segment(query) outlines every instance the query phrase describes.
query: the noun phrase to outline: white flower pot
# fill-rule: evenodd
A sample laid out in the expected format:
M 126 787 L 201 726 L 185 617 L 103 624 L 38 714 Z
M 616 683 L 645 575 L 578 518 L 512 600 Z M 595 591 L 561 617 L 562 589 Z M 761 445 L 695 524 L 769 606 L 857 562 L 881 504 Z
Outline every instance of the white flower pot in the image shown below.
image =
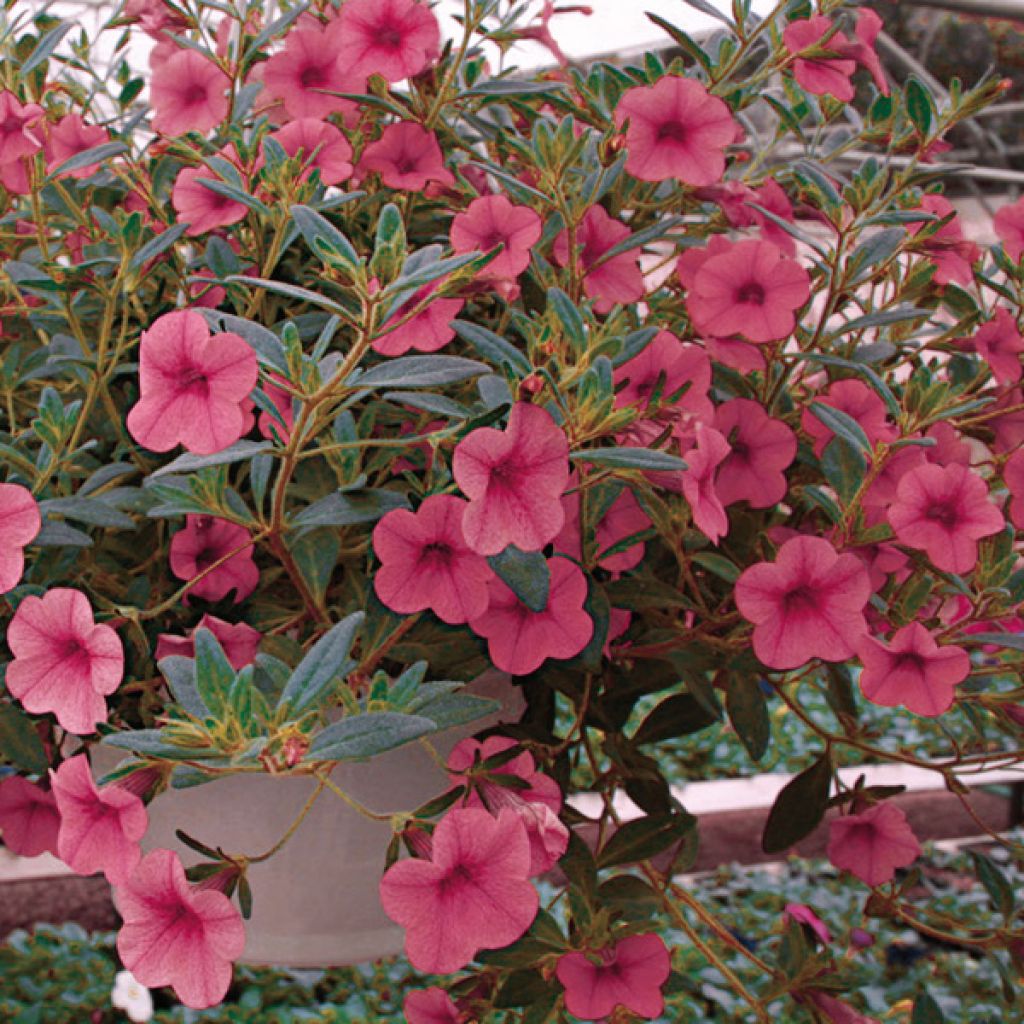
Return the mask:
M 337 796 L 326 789 L 289 842 L 270 859 L 249 868 L 253 905 L 243 962 L 298 967 L 327 967 L 358 963 L 401 952 L 404 933 L 383 914 L 377 891 L 391 832 L 388 822 L 371 821 L 350 808 Z M 150 826 L 142 845 L 145 851 L 163 847 L 177 852 L 187 867 L 205 859 L 178 841 L 174 830 L 181 829 L 204 844 L 232 854 L 261 855 L 284 835 L 316 785 L 312 779 L 253 774 L 229 777 L 184 790 L 167 790 L 149 806 Z M 419 744 L 413 743 L 367 762 L 339 764 L 331 777 L 335 784 L 370 810 L 383 813 L 413 810 L 447 788 L 445 774 Z M 430 738 L 443 757 L 460 740 L 500 721 L 515 721 L 524 709 L 521 694 L 502 673 L 488 672 L 469 685 L 468 692 L 500 700 L 504 708 L 493 716 Z M 108 748 L 99 747 L 96 774 L 108 771 L 120 759 Z

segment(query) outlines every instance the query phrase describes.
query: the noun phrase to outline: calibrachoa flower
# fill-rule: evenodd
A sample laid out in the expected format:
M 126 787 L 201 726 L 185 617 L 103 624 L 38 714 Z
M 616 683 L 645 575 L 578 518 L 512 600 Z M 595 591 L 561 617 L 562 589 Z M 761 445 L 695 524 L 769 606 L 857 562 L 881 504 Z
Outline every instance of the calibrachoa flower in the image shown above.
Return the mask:
M 160 316 L 141 337 L 139 374 L 140 398 L 127 417 L 127 428 L 138 442 L 153 451 L 164 452 L 180 443 L 196 454 L 210 454 L 227 448 L 241 437 L 245 421 L 240 403 L 251 393 L 258 379 L 258 364 L 255 352 L 241 337 L 228 331 L 212 337 L 205 318 L 191 310 L 180 310 Z
M 275 436 L 285 443 L 289 440 L 294 421 L 295 412 L 291 393 L 274 382 L 285 385 L 287 381 L 275 374 L 271 374 L 261 389 L 280 415 L 278 419 L 265 410 L 261 410 L 258 424 L 260 435 L 269 440 L 274 440 Z
M 816 95 L 829 95 L 843 102 L 852 101 L 855 92 L 851 77 L 857 66 L 853 59 L 843 55 L 842 43 L 848 42 L 841 33 L 834 33 L 825 43 L 820 41 L 834 27 L 831 19 L 820 14 L 810 18 L 796 20 L 788 24 L 783 34 L 785 46 L 791 55 L 798 55 L 810 50 L 822 49 L 829 56 L 804 57 L 798 56 L 793 65 L 794 77 L 803 88 Z
M 1021 354 L 1024 350 L 1024 341 L 1015 319 L 1005 307 L 997 306 L 994 311 L 993 318 L 981 326 L 971 338 L 961 340 L 960 345 L 978 353 L 984 363 L 990 367 L 997 383 L 1005 385 L 1019 382 L 1022 375 Z
M 902 706 L 917 714 L 932 717 L 942 714 L 952 706 L 955 686 L 966 679 L 970 671 L 970 661 L 966 650 L 952 645 L 939 646 L 931 633 L 920 622 L 912 622 L 896 631 L 888 643 L 870 636 L 863 638 L 857 648 L 857 653 L 864 667 L 859 680 L 861 689 L 867 699 L 878 705 L 889 707 Z
M 997 210 L 993 219 L 993 225 L 997 235 L 1002 242 L 1005 253 L 1013 262 L 1018 262 L 1024 252 L 1024 197 L 1014 202 L 1004 205 Z
M 673 178 L 690 185 L 708 185 L 721 180 L 725 169 L 725 148 L 737 140 L 738 127 L 726 102 L 709 94 L 705 86 L 696 79 L 667 74 L 653 85 L 635 87 L 625 92 L 615 109 L 616 124 L 620 127 L 628 120 L 626 134 L 627 172 L 644 181 L 658 181 Z
M 232 962 L 241 955 L 245 944 L 245 930 L 239 913 L 221 891 L 189 886 L 178 855 L 162 848 L 147 854 L 126 881 L 114 889 L 115 904 L 123 922 L 117 938 L 117 949 L 123 963 L 139 982 L 149 987 L 171 985 L 182 1003 L 196 1010 L 220 1003 L 231 982 Z
M 189 595 L 217 602 L 234 591 L 234 601 L 238 603 L 246 598 L 256 587 L 259 581 L 259 571 L 253 560 L 252 545 L 249 533 L 244 527 L 219 518 L 197 515 L 187 515 L 185 528 L 177 532 L 171 539 L 169 557 L 171 571 L 177 578 L 189 581 L 206 572 L 189 590 Z M 228 560 L 211 571 L 206 571 L 221 559 L 229 555 Z
M 505 431 L 487 427 L 477 428 L 456 445 L 453 460 L 453 475 L 456 483 L 470 501 L 463 518 L 462 529 L 469 547 L 481 555 L 496 555 L 512 544 L 524 551 L 540 550 L 558 534 L 564 522 L 564 513 L 559 499 L 569 480 L 568 443 L 566 437 L 545 409 L 518 401 L 512 408 Z
M 230 664 L 238 670 L 254 662 L 262 636 L 260 632 L 244 622 L 233 624 L 211 615 L 204 614 L 195 628 L 208 629 L 217 640 Z M 165 634 L 158 635 L 155 657 L 157 661 L 166 657 L 177 656 L 189 658 L 194 657 L 193 629 L 187 637 Z
M 906 867 L 920 855 L 921 848 L 906 819 L 905 813 L 889 801 L 875 805 L 860 813 L 838 817 L 831 822 L 827 853 L 828 858 L 838 868 L 848 871 L 869 885 L 874 886 L 893 880 L 897 868 Z
M 1005 464 L 1003 472 L 1003 479 L 1010 493 L 1010 499 L 1008 510 L 1011 522 L 1019 529 L 1024 529 L 1024 449 L 1020 449 L 1012 454 Z
M 152 128 L 162 135 L 177 136 L 189 132 L 206 133 L 216 126 L 227 116 L 229 108 L 227 93 L 230 83 L 228 76 L 207 57 L 192 49 L 181 49 L 158 64 L 153 72 L 150 84 L 151 102 L 155 113 L 152 119 Z
M 44 116 L 43 108 L 35 103 L 22 104 L 12 91 L 6 90 L 0 94 L 0 164 L 7 164 L 38 151 L 43 145 L 40 123 Z
M 122 884 L 135 868 L 141 857 L 140 842 L 148 826 L 148 815 L 140 797 L 119 785 L 108 785 L 100 789 L 94 783 L 88 760 L 83 754 L 62 762 L 56 771 L 50 773 L 52 788 L 60 815 L 60 826 L 57 843 L 58 856 L 77 874 L 87 875 L 102 871 L 113 885 Z
M 339 13 L 340 30 L 337 54 L 339 64 L 366 75 L 377 73 L 391 83 L 416 76 L 439 56 L 441 38 L 439 22 L 427 5 L 419 0 L 347 0 Z
M 719 467 L 729 454 L 729 446 L 722 434 L 713 428 L 699 424 L 696 429 L 696 446 L 683 454 L 688 467 L 680 473 L 682 492 L 689 504 L 694 525 L 715 545 L 729 531 L 728 518 L 716 489 L 715 476 Z
M 855 554 L 839 554 L 826 539 L 797 535 L 780 546 L 775 563 L 761 562 L 747 568 L 736 582 L 734 595 L 739 612 L 755 626 L 752 641 L 755 654 L 762 663 L 773 669 L 790 669 L 798 667 L 815 657 L 832 662 L 845 661 L 854 654 L 860 638 L 867 632 L 864 610 L 871 593 L 867 571 Z
M 455 331 L 451 324 L 464 306 L 464 300 L 457 298 L 434 298 L 420 311 L 403 323 L 401 321 L 427 297 L 433 295 L 439 285 L 435 282 L 416 293 L 404 302 L 384 324 L 380 335 L 373 340 L 372 349 L 383 355 L 394 356 L 401 355 L 412 349 L 422 352 L 433 352 L 445 347 L 455 336 Z
M 814 396 L 814 402 L 830 406 L 846 414 L 856 421 L 873 445 L 894 440 L 898 435 L 898 429 L 888 421 L 885 404 L 876 392 L 860 380 L 844 379 L 831 384 L 827 390 Z M 829 442 L 835 437 L 834 432 L 808 408 L 801 415 L 801 428 L 812 438 L 814 454 L 820 458 Z
M 408 1024 L 462 1024 L 462 1017 L 452 999 L 444 989 L 433 986 L 425 989 L 408 992 L 404 998 L 403 1009 Z
M 172 190 L 171 201 L 179 221 L 188 223 L 187 235 L 194 236 L 206 234 L 218 228 L 229 226 L 243 220 L 247 212 L 246 206 L 206 186 L 203 182 L 220 183 L 221 179 L 211 170 L 202 167 L 198 168 L 184 168 L 179 172 Z
M 46 853 L 56 854 L 60 817 L 53 793 L 42 789 L 21 776 L 13 775 L 0 780 L 0 833 L 4 846 L 17 856 L 34 857 Z
M 532 249 L 541 236 L 543 224 L 539 215 L 528 206 L 514 205 L 503 195 L 489 195 L 475 199 L 466 209 L 455 216 L 450 229 L 450 239 L 453 251 L 457 254 L 477 251 L 486 253 L 497 247 L 499 253 L 481 272 L 485 279 L 514 279 L 528 267 Z
M 621 408 L 635 406 L 642 410 L 647 410 L 657 395 L 659 405 L 671 404 L 674 415 L 685 411 L 694 422 L 710 422 L 714 415 L 714 408 L 708 396 L 712 372 L 711 363 L 706 353 L 697 345 L 685 344 L 669 331 L 661 330 L 642 351 L 616 368 L 612 377 L 616 389 L 615 406 Z
M 978 540 L 999 532 L 1004 526 L 1003 517 L 990 499 L 985 481 L 965 466 L 956 464 L 944 467 L 927 463 L 905 473 L 898 484 L 896 499 L 889 509 L 888 520 L 901 544 L 925 552 L 936 567 L 947 572 L 964 573 L 972 569 L 978 559 Z
M 41 517 L 38 506 L 30 491 L 18 484 L 2 483 L 0 487 L 0 593 L 6 593 L 18 584 L 24 571 L 24 548 L 36 537 L 41 527 Z
M 948 199 L 941 195 L 929 194 L 923 197 L 918 208 L 932 215 L 939 220 L 950 219 L 919 244 L 936 268 L 933 278 L 934 283 L 941 285 L 953 282 L 966 287 L 973 281 L 973 265 L 981 256 L 980 250 L 975 243 L 964 238 L 961 223 Z M 908 222 L 907 229 L 916 236 L 927 225 L 930 230 L 935 221 L 922 221 Z
M 752 342 L 761 343 L 786 338 L 793 332 L 796 320 L 795 311 L 807 302 L 810 295 L 810 279 L 806 270 L 771 243 L 752 239 L 731 243 L 719 235 L 714 235 L 706 249 L 692 248 L 683 253 L 678 262 L 678 274 L 687 291 L 686 303 L 696 331 L 724 339 L 737 335 Z
M 811 908 L 803 904 L 787 903 L 784 907 L 784 914 L 793 920 L 810 928 L 821 942 L 825 945 L 829 945 L 832 941 L 832 937 L 826 925 Z
M 66 588 L 53 588 L 40 597 L 28 596 L 18 606 L 7 630 L 7 643 L 14 657 L 7 667 L 6 687 L 33 714 L 54 713 L 62 728 L 77 735 L 89 735 L 107 716 L 105 697 L 116 690 L 122 679 L 124 664 L 123 648 L 117 633 L 111 626 L 95 623 L 88 599 L 79 591 Z
M 714 427 L 727 441 L 729 450 L 719 466 L 714 485 L 715 491 L 723 507 L 746 500 L 752 508 L 769 508 L 781 501 L 786 494 L 787 484 L 784 472 L 795 460 L 797 449 L 797 439 L 791 428 L 781 421 L 769 417 L 761 404 L 749 399 L 735 398 L 715 408 Z
M 46 142 L 47 166 L 48 173 L 53 173 L 61 164 L 82 153 L 101 145 L 109 140 L 109 131 L 101 126 L 87 124 L 80 115 L 71 113 L 65 116 L 49 129 Z M 80 179 L 87 178 L 99 168 L 99 163 L 95 163 L 65 172 L 60 175 Z
M 413 966 L 425 972 L 446 973 L 465 967 L 480 950 L 502 948 L 517 940 L 531 925 L 538 909 L 538 894 L 529 880 L 530 850 L 526 830 L 518 815 L 504 810 L 496 816 L 477 808 L 452 808 L 438 824 L 433 834 L 430 859 L 401 859 L 387 870 L 379 885 L 382 904 L 387 915 L 406 930 L 405 951 Z
M 645 548 L 642 540 L 624 549 L 608 554 L 602 554 L 630 537 L 648 530 L 652 525 L 650 519 L 641 507 L 631 490 L 624 488 L 600 518 L 595 530 L 595 553 L 599 567 L 614 572 L 626 572 L 635 567 L 642 561 Z M 570 490 L 561 500 L 565 514 L 565 524 L 555 540 L 555 549 L 577 559 L 582 559 L 580 514 L 581 500 L 579 490 Z
M 484 613 L 488 606 L 488 581 L 494 576 L 485 558 L 471 550 L 463 537 L 462 522 L 468 503 L 452 495 L 433 495 L 426 498 L 415 513 L 404 509 L 393 509 L 382 518 L 373 531 L 373 548 L 382 565 L 374 576 L 374 587 L 382 604 L 404 615 L 430 609 L 443 621 L 451 624 L 464 623 Z
M 572 952 L 559 957 L 555 973 L 565 989 L 566 1010 L 580 1020 L 600 1020 L 611 1016 L 617 1007 L 621 1007 L 642 1018 L 658 1018 L 664 1010 L 662 989 L 671 972 L 671 959 L 663 940 L 656 934 L 629 935 L 605 948 L 588 953 Z
M 410 122 L 401 122 L 385 126 L 380 139 L 366 146 L 359 165 L 363 173 L 374 172 L 379 173 L 383 184 L 392 189 L 410 192 L 421 192 L 431 180 L 450 187 L 454 184 L 454 177 L 444 164 L 444 159 L 435 134 L 418 125 Z
M 300 154 L 304 159 L 302 178 L 307 179 L 315 168 L 319 172 L 321 181 L 326 185 L 334 185 L 346 180 L 352 175 L 354 168 L 352 161 L 353 152 L 350 144 L 342 132 L 332 124 L 315 117 L 306 117 L 293 120 L 268 136 L 278 142 L 291 158 Z
M 535 671 L 547 658 L 564 659 L 572 658 L 584 649 L 593 636 L 593 622 L 583 607 L 587 594 L 587 580 L 576 565 L 564 558 L 550 558 L 548 562 L 550 581 L 548 601 L 543 611 L 533 611 L 517 598 L 514 592 L 496 576 L 489 582 L 489 604 L 486 612 L 470 621 L 469 626 L 477 634 L 488 640 L 488 650 L 492 662 L 497 668 L 514 675 L 524 675 Z

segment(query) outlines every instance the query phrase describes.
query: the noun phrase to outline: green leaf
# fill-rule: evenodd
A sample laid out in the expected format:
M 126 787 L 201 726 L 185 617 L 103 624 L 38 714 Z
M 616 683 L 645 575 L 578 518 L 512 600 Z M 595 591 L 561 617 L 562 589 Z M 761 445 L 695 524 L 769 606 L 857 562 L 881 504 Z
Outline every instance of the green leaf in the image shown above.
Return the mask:
M 21 769 L 34 774 L 43 775 L 47 772 L 48 764 L 45 749 L 32 721 L 19 707 L 9 703 L 0 703 L 0 755 L 12 764 Z
M 488 563 L 493 570 L 523 604 L 533 612 L 542 612 L 547 607 L 550 585 L 550 574 L 546 560 L 542 552 L 524 552 L 510 544 L 505 550 L 498 554 L 487 558 Z
M 325 594 L 336 565 L 340 551 L 340 537 L 336 529 L 328 528 L 320 528 L 307 531 L 296 537 L 289 545 L 289 549 L 304 579 L 317 599 L 322 600 Z
M 203 720 L 211 716 L 211 710 L 202 697 L 197 686 L 194 659 L 178 655 L 162 658 L 157 664 L 167 683 L 172 696 L 181 709 L 199 720 Z
M 99 499 L 94 499 L 86 497 L 74 496 L 74 497 L 49 499 L 39 503 L 39 510 L 45 516 L 55 513 L 67 518 L 92 525 L 114 529 L 127 529 L 134 530 L 136 526 L 134 520 L 116 508 Z
M 711 59 L 695 40 L 686 33 L 659 16 L 651 12 L 645 12 L 645 16 L 669 35 L 676 43 L 682 49 L 701 65 L 705 70 L 711 72 L 713 65 Z
M 202 701 L 209 709 L 213 717 L 220 719 L 228 705 L 231 689 L 236 674 L 217 639 L 211 631 L 205 628 L 197 628 L 193 635 L 195 654 L 194 668 L 196 688 Z
M 374 252 L 370 262 L 370 273 L 382 281 L 391 281 L 400 270 L 406 254 L 406 235 L 401 213 L 395 204 L 389 202 L 383 208 L 378 219 Z
M 1008 920 L 1012 917 L 1015 907 L 1015 896 L 1013 886 L 999 867 L 991 858 L 974 850 L 969 851 L 979 879 L 986 891 L 995 908 Z
M 727 582 L 733 583 L 740 577 L 740 570 L 731 560 L 717 553 L 708 551 L 698 551 L 691 556 L 692 561 Z
M 490 373 L 492 369 L 483 363 L 459 356 L 420 355 L 397 357 L 354 375 L 345 382 L 347 387 L 370 388 L 429 388 L 458 382 L 473 377 Z
M 453 320 L 450 325 L 462 339 L 474 347 L 479 355 L 494 365 L 500 367 L 505 364 L 521 375 L 526 376 L 532 372 L 533 367 L 526 355 L 505 339 L 479 325 L 460 320 Z
M 393 509 L 409 507 L 408 499 L 401 493 L 384 489 L 358 489 L 350 491 L 332 493 L 299 511 L 291 520 L 292 527 L 346 526 L 374 522 Z
M 293 717 L 301 714 L 325 695 L 325 691 L 338 679 L 345 676 L 354 666 L 349 654 L 357 633 L 365 617 L 362 611 L 351 614 L 336 624 L 316 642 L 292 673 L 277 704 L 278 710 L 287 708 Z
M 302 205 L 291 206 L 292 219 L 313 252 L 319 254 L 318 241 L 339 256 L 343 262 L 354 268 L 359 266 L 359 255 L 347 237 L 325 218 L 313 209 Z
M 635 744 L 659 743 L 665 740 L 696 733 L 717 722 L 719 718 L 689 693 L 680 693 L 671 696 L 662 701 L 649 713 L 632 737 Z
M 915 75 L 909 75 L 904 89 L 908 116 L 923 138 L 927 136 L 931 126 L 934 103 L 931 94 L 925 85 Z
M 34 48 L 21 64 L 21 74 L 26 76 L 50 56 L 66 35 L 77 23 L 73 20 L 67 20 L 60 23 L 44 35 L 40 37 Z
M 842 437 L 836 436 L 827 445 L 822 455 L 821 461 L 822 469 L 826 479 L 845 504 L 849 503 L 860 487 L 865 477 L 867 467 L 862 452 L 850 444 Z
M 937 1002 L 926 990 L 922 990 L 915 996 L 910 1024 L 945 1024 L 945 1017 Z
M 183 746 L 169 741 L 165 730 L 153 729 L 144 729 L 114 733 L 104 737 L 102 742 L 106 745 L 129 750 L 143 756 L 172 760 L 208 760 L 222 756 L 220 752 L 210 747 Z
M 428 718 L 433 722 L 438 731 L 441 731 L 482 719 L 501 710 L 500 702 L 464 693 L 444 693 L 422 703 L 412 703 L 409 710 L 415 712 L 417 716 Z
M 558 288 L 550 288 L 547 293 L 548 304 L 552 308 L 562 327 L 564 334 L 575 352 L 582 353 L 586 350 L 587 338 L 584 322 L 577 307 L 565 292 Z
M 725 707 L 729 720 L 753 761 L 759 761 L 767 750 L 771 736 L 771 727 L 765 696 L 757 679 L 744 673 L 730 672 L 725 676 L 726 692 Z
M 832 775 L 831 761 L 827 753 L 809 767 L 789 781 L 778 795 L 770 811 L 762 839 L 762 849 L 769 854 L 781 853 L 813 832 L 823 818 L 827 806 Z
M 629 447 L 613 448 L 609 447 L 576 450 L 570 454 L 570 459 L 577 461 L 585 461 L 598 465 L 619 468 L 639 469 L 653 471 L 678 471 L 687 469 L 687 463 L 682 459 L 660 450 Z
M 684 839 L 687 833 L 696 828 L 696 818 L 684 811 L 665 814 L 647 816 L 627 823 L 618 828 L 597 854 L 597 866 L 601 868 L 647 860 Z
M 171 227 L 152 238 L 137 250 L 129 262 L 129 269 L 139 269 L 174 245 L 188 230 L 189 224 L 183 223 Z
M 304 760 L 308 762 L 323 761 L 343 761 L 368 758 L 408 743 L 420 737 L 436 731 L 435 723 L 429 718 L 392 712 L 381 712 L 354 716 L 335 722 L 316 735 Z
M 151 473 L 147 479 L 151 480 L 168 475 L 194 471 L 209 467 L 234 463 L 249 460 L 254 456 L 273 449 L 273 443 L 269 441 L 256 442 L 247 440 L 239 440 L 227 448 L 209 455 L 183 454 Z
M 119 142 L 108 142 L 77 153 L 64 161 L 47 174 L 47 182 L 63 175 L 95 164 L 102 165 L 116 156 L 129 152 L 129 147 Z
M 802 353 L 794 357 L 850 370 L 862 378 L 882 399 L 893 417 L 898 418 L 901 412 L 900 404 L 888 386 L 878 374 L 870 367 L 861 362 L 830 355 L 817 353 Z M 858 321 L 849 321 L 846 326 L 835 333 L 835 337 L 853 330 L 860 326 L 871 326 L 867 324 L 858 324 Z M 908 319 L 904 314 L 900 319 Z M 871 318 L 865 316 L 862 321 Z M 893 314 L 899 311 L 888 311 Z
M 854 447 L 870 457 L 872 453 L 871 443 L 858 422 L 846 413 L 822 402 L 814 401 L 809 408 L 813 415 L 837 436 L 841 437 Z

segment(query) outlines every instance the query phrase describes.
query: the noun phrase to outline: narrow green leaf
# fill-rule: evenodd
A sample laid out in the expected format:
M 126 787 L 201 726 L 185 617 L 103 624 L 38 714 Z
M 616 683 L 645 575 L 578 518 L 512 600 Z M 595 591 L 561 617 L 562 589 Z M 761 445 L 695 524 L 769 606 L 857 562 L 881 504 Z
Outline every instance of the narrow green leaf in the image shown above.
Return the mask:
M 524 552 L 510 544 L 505 550 L 498 554 L 487 558 L 488 563 L 493 570 L 523 604 L 533 612 L 542 612 L 547 607 L 550 585 L 550 574 L 546 559 L 541 552 Z
M 788 782 L 778 795 L 768 817 L 762 839 L 762 849 L 769 854 L 781 853 L 813 832 L 823 818 L 827 806 L 832 776 L 831 759 L 826 754 Z
M 18 768 L 37 775 L 44 775 L 49 767 L 44 747 L 33 722 L 20 708 L 11 703 L 0 703 L 0 756 Z
M 435 723 L 426 717 L 389 712 L 353 716 L 334 723 L 316 735 L 304 760 L 308 762 L 323 761 L 344 761 L 368 758 L 403 745 L 437 730 Z
M 357 633 L 365 617 L 362 611 L 351 614 L 336 624 L 316 642 L 292 673 L 277 704 L 278 709 L 287 708 L 294 717 L 300 715 L 316 703 L 330 686 L 354 667 L 349 654 Z

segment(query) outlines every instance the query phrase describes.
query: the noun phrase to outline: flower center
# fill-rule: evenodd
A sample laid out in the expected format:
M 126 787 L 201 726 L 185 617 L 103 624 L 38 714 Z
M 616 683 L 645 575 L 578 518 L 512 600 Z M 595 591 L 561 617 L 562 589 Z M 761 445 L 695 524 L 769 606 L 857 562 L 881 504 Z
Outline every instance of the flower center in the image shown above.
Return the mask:
M 908 651 L 894 655 L 893 670 L 908 670 L 923 673 L 925 661 L 918 652 Z
M 327 77 L 324 67 L 316 65 L 310 65 L 303 69 L 299 77 L 300 84 L 305 88 L 316 88 L 321 87 L 325 84 Z
M 818 596 L 813 588 L 805 584 L 800 584 L 786 593 L 783 598 L 785 608 L 788 613 L 798 613 L 808 611 L 814 608 L 818 602 Z
M 197 571 L 200 572 L 204 571 L 214 564 L 219 559 L 220 555 L 216 549 L 209 547 L 205 547 L 196 552 L 194 558 Z
M 743 304 L 759 305 L 764 305 L 766 295 L 764 288 L 758 281 L 749 281 L 740 287 L 736 294 L 736 301 Z
M 194 83 L 185 92 L 183 96 L 183 101 L 184 105 L 189 106 L 204 103 L 207 98 L 207 89 L 203 84 Z
M 398 49 L 402 42 L 402 33 L 397 27 L 391 26 L 384 26 L 379 30 L 377 38 L 380 46 L 390 49 Z
M 439 541 L 435 541 L 424 546 L 421 553 L 421 561 L 430 563 L 434 565 L 443 564 L 447 564 L 451 559 L 453 553 L 451 546 L 446 543 Z
M 657 141 L 670 141 L 681 143 L 686 141 L 688 134 L 687 128 L 681 123 L 677 121 L 670 121 L 660 125 L 657 132 Z
M 182 390 L 194 392 L 207 395 L 209 382 L 206 374 L 202 369 L 191 367 L 182 374 L 180 381 L 180 385 Z
M 937 503 L 929 507 L 926 513 L 926 518 L 947 528 L 952 528 L 958 523 L 959 517 L 955 508 L 947 503 Z

